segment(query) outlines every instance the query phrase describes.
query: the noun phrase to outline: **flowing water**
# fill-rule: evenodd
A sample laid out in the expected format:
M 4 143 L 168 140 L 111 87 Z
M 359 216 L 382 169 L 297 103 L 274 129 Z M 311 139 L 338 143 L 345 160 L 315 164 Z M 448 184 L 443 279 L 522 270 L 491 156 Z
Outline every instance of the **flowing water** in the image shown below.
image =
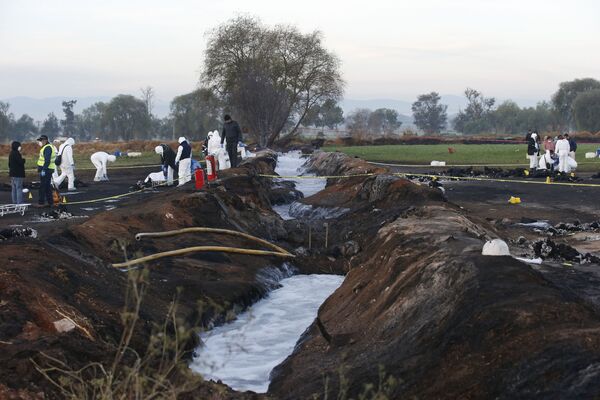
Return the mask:
M 242 391 L 250 390 L 260 393 L 266 392 L 270 381 L 270 372 L 292 352 L 300 336 L 316 317 L 318 309 L 328 296 L 340 286 L 345 277 L 336 275 L 298 275 L 280 280 L 281 287 L 270 292 L 268 296 L 255 304 L 246 312 L 240 315 L 232 322 L 214 329 L 200 336 L 204 344 L 199 348 L 191 365 L 193 370 L 202 374 L 205 379 L 221 380 L 234 389 Z
M 316 176 L 313 174 L 305 174 L 303 168 L 306 159 L 301 157 L 301 152 L 297 151 L 298 152 L 291 152 L 279 155 L 275 172 L 282 176 L 297 176 L 301 175 L 305 177 Z M 326 180 L 318 178 L 313 179 L 305 178 L 285 178 L 285 180 L 292 181 L 296 184 L 296 189 L 302 192 L 306 198 L 325 188 Z M 290 214 L 290 210 L 293 204 L 280 205 L 274 206 L 273 209 L 284 219 L 294 219 L 295 217 Z
M 257 275 L 257 280 L 268 287 L 278 286 L 265 297 L 236 318 L 233 322 L 215 328 L 201 336 L 203 343 L 197 350 L 193 361 L 190 366 L 193 370 L 202 374 L 205 379 L 220 380 L 234 389 L 242 391 L 250 390 L 260 393 L 267 392 L 272 369 L 283 361 L 293 350 L 299 338 L 315 319 L 320 306 L 341 284 L 345 277 L 336 275 L 301 275 L 289 276 L 294 272 L 285 264 L 281 270 L 266 269 Z M 283 176 L 294 176 L 303 174 L 302 166 L 305 160 L 301 156 L 300 151 L 279 155 L 276 172 Z M 307 197 L 323 189 L 326 183 L 324 179 L 285 179 L 294 181 L 297 189 Z M 291 204 L 273 207 L 285 219 L 294 219 L 289 213 Z

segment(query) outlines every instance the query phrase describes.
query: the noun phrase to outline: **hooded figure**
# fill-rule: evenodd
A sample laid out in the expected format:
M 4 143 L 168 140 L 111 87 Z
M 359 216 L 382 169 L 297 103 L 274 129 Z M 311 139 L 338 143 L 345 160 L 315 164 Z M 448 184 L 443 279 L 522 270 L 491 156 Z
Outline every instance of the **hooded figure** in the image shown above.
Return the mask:
M 155 153 L 161 155 L 161 163 L 163 167 L 163 172 L 169 186 L 173 184 L 173 178 L 175 167 L 175 162 L 176 154 L 167 144 L 161 144 L 155 147 Z
M 530 169 L 536 169 L 538 166 L 538 159 L 539 149 L 538 136 L 536 132 L 533 132 L 530 136 L 528 142 L 528 146 L 527 153 L 530 160 Z
M 108 162 L 116 162 L 116 155 L 111 155 L 105 152 L 97 152 L 92 154 L 90 158 L 92 163 L 96 167 L 97 171 L 95 176 L 94 181 L 108 181 L 107 172 L 107 166 Z
M 67 177 L 68 181 L 68 191 L 75 190 L 74 162 L 73 151 L 72 147 L 75 143 L 73 138 L 69 138 L 62 144 L 61 144 L 58 151 L 57 162 L 60 156 L 60 162 L 59 166 L 62 173 L 54 180 L 55 187 L 58 189 L 62 183 Z
M 179 182 L 178 186 L 181 186 L 190 181 L 191 181 L 191 161 L 192 149 L 190 145 L 185 137 L 181 137 L 178 139 L 179 145 L 177 153 L 175 160 L 175 164 L 178 164 L 178 178 Z
M 15 204 L 23 204 L 23 181 L 25 177 L 25 161 L 20 153 L 21 147 L 21 143 L 15 140 L 11 145 L 11 150 L 8 161 L 9 169 L 9 175 L 11 179 L 12 201 Z

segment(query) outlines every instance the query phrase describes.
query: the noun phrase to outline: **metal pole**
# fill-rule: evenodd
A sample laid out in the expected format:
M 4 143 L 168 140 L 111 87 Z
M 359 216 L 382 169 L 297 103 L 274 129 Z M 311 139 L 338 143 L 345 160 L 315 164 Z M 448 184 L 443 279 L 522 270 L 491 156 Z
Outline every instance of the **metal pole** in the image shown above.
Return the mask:
M 328 248 L 328 239 L 329 223 L 325 222 L 324 224 L 325 230 L 325 248 Z
M 311 249 L 312 242 L 312 238 L 311 236 L 312 232 L 312 228 L 309 224 L 308 244 L 309 249 Z

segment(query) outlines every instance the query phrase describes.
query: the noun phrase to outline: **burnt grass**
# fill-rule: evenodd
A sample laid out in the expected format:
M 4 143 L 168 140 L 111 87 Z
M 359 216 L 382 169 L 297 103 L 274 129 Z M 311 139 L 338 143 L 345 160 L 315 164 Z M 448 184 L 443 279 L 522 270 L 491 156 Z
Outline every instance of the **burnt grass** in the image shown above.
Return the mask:
M 439 189 L 387 174 L 388 170 L 336 153 L 314 153 L 307 167 L 321 175 L 374 173 L 378 176 L 328 180 L 326 189 L 306 199 L 289 184 L 258 176 L 273 173 L 277 156 L 267 152 L 235 169 L 223 172 L 218 183 L 204 190 L 181 189 L 158 192 L 79 221 L 45 230 L 37 238 L 6 231 L 0 246 L 0 396 L 22 398 L 60 398 L 59 394 L 35 369 L 30 359 L 39 360 L 42 351 L 78 369 L 92 361 L 109 362 L 121 335 L 121 318 L 128 275 L 109 264 L 156 252 L 197 245 L 256 246 L 240 238 L 209 234 L 136 241 L 135 233 L 204 226 L 238 230 L 269 240 L 298 255 L 290 264 L 300 273 L 346 273 L 343 285 L 320 307 L 317 320 L 305 331 L 293 353 L 275 369 L 268 395 L 272 398 L 297 399 L 328 396 L 334 399 L 341 391 L 355 399 L 367 384 L 378 383 L 380 370 L 397 380 L 389 398 L 598 398 L 600 394 L 600 318 L 595 293 L 588 287 L 600 281 L 586 278 L 585 272 L 544 266 L 538 269 L 508 257 L 481 256 L 483 241 L 506 235 L 506 224 L 462 209 Z M 268 293 L 277 283 L 266 278 L 282 268 L 282 259 L 211 253 L 148 262 L 149 284 L 132 347 L 143 352 L 153 325 L 162 321 L 174 296 L 180 292 L 178 315 L 187 326 L 206 329 L 226 321 Z M 347 212 L 335 218 L 283 221 L 270 206 L 294 201 L 322 209 L 343 208 Z M 264 397 L 230 390 L 220 383 L 203 382 L 189 398 L 235 399 Z M 89 332 L 91 337 L 79 329 L 59 334 L 52 324 L 66 314 Z M 546 255 L 560 259 L 577 258 L 558 243 Z M 598 268 L 596 257 L 589 259 L 588 268 Z M 189 358 L 198 341 L 187 344 Z M 307 231 L 311 227 L 312 245 L 308 248 Z M 536 241 L 531 236 L 524 247 Z

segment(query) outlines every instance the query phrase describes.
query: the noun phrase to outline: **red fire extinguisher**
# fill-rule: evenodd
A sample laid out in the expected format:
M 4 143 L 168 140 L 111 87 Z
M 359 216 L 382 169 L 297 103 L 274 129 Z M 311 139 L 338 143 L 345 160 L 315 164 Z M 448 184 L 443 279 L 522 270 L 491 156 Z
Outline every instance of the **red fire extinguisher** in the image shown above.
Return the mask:
M 215 158 L 213 155 L 209 155 L 205 157 L 206 163 L 206 168 L 208 181 L 213 181 L 217 179 L 216 166 Z
M 195 171 L 195 186 L 196 190 L 201 190 L 204 185 L 204 172 L 202 168 L 197 168 Z

